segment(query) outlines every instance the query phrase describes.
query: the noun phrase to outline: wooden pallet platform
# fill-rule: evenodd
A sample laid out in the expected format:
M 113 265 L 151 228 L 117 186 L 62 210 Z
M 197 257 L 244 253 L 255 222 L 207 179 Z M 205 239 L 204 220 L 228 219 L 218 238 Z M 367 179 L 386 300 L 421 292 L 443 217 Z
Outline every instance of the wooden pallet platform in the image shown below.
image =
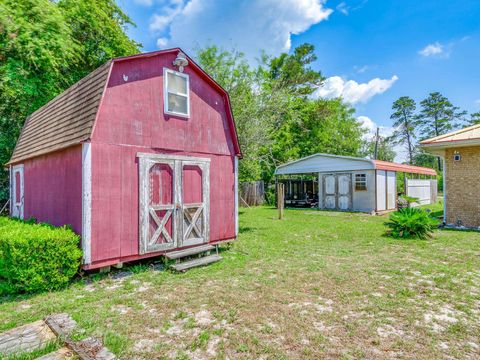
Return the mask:
M 211 255 L 192 260 L 183 262 L 176 264 L 172 265 L 171 268 L 177 271 L 185 271 L 191 268 L 195 267 L 202 266 L 216 262 L 222 259 L 221 255 L 213 254 L 215 255 Z
M 36 359 L 37 360 L 71 360 L 78 359 L 78 357 L 74 354 L 72 350 L 71 350 L 66 347 L 64 347 L 56 351 L 43 356 Z
M 38 321 L 9 330 L 0 334 L 0 360 L 6 356 L 15 356 L 46 348 L 48 343 L 57 342 L 63 343 L 63 347 L 58 350 L 37 358 L 43 360 L 59 360 L 70 359 L 93 360 L 114 360 L 115 356 L 104 346 L 101 341 L 95 338 L 89 338 L 79 341 L 74 341 L 70 339 L 70 334 L 77 328 L 77 323 L 67 314 L 55 314 Z
M 182 250 L 171 252 L 165 254 L 165 257 L 169 259 L 177 259 L 202 253 L 204 252 L 213 250 L 215 247 L 211 245 L 201 245 L 203 246 L 198 246 Z

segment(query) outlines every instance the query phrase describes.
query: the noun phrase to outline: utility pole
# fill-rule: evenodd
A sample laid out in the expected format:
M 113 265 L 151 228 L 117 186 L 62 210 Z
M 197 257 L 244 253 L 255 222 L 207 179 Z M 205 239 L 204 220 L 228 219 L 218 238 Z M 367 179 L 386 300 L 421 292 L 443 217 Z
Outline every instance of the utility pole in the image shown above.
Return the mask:
M 378 158 L 378 153 L 379 137 L 379 127 L 377 127 L 376 134 L 375 144 L 374 155 L 374 160 L 377 160 Z

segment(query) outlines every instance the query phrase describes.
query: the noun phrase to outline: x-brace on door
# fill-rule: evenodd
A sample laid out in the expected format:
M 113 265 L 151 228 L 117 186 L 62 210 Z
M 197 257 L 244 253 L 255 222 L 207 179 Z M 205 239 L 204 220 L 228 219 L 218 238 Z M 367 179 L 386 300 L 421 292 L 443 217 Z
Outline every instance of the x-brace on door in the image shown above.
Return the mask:
M 139 252 L 142 254 L 207 243 L 209 239 L 210 160 L 206 158 L 188 157 L 158 154 L 143 154 L 138 154 L 140 171 L 139 188 L 140 202 L 139 206 L 140 216 L 140 237 Z

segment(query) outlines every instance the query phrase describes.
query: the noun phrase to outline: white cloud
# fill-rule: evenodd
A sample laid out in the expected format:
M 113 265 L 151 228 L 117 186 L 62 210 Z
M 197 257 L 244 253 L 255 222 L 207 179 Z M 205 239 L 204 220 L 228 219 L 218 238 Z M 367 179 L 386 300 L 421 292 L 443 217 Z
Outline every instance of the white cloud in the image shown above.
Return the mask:
M 447 54 L 445 52 L 444 45 L 440 44 L 439 42 L 435 42 L 435 43 L 427 45 L 426 47 L 419 51 L 419 54 L 425 57 L 434 56 L 439 56 Z
M 376 135 L 377 128 L 380 128 L 379 132 L 382 137 L 388 137 L 392 135 L 394 131 L 393 127 L 384 126 L 380 126 L 375 123 L 371 118 L 362 115 L 357 117 L 357 121 L 361 123 L 363 128 L 369 131 L 364 135 L 366 139 L 371 139 L 372 137 Z
M 342 97 L 347 102 L 352 104 L 359 103 L 364 103 L 377 94 L 382 94 L 392 86 L 399 78 L 395 75 L 390 79 L 385 79 L 375 78 L 366 83 L 359 83 L 353 80 L 346 80 L 338 76 L 329 77 L 325 81 L 323 86 L 316 91 L 316 96 L 327 98 L 331 98 Z
M 357 121 L 361 123 L 363 128 L 369 131 L 364 135 L 364 137 L 369 138 L 372 136 L 374 136 L 376 131 L 377 126 L 373 120 L 366 116 L 358 116 L 357 119 Z
M 211 43 L 228 48 L 233 47 L 245 53 L 250 60 L 259 56 L 261 48 L 268 54 L 276 55 L 282 51 L 288 51 L 291 46 L 291 36 L 308 30 L 311 26 L 327 19 L 333 10 L 324 7 L 324 0 L 279 0 L 249 1 L 227 0 L 220 2 L 213 0 L 204 0 L 174 1 L 170 0 L 159 12 L 153 15 L 150 25 L 150 31 L 168 40 L 168 46 L 179 46 L 188 50 Z
M 153 4 L 153 0 L 134 0 L 134 3 L 145 6 L 151 6 Z
M 480 99 L 478 99 L 474 101 L 475 105 L 478 107 L 480 107 Z
M 337 5 L 336 10 L 340 12 L 345 15 L 348 15 L 349 13 L 349 6 L 344 2 L 342 2 Z
M 369 65 L 365 65 L 360 67 L 358 66 L 354 66 L 354 69 L 359 73 L 364 73 L 371 68 L 370 67 Z
M 157 48 L 162 49 L 166 48 L 168 43 L 168 39 L 164 38 L 160 37 L 162 38 L 158 38 L 156 42 Z

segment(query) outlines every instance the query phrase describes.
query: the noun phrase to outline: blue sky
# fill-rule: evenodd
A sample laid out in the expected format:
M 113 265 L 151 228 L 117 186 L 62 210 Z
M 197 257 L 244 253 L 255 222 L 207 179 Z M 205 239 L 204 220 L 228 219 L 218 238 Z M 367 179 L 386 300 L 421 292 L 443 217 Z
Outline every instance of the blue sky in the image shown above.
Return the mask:
M 400 96 L 409 95 L 418 102 L 433 91 L 440 91 L 456 105 L 470 112 L 480 111 L 480 0 L 451 1 L 435 0 L 338 0 L 334 1 L 308 0 L 260 0 L 256 1 L 238 0 L 119 0 L 120 5 L 138 26 L 128 30 L 132 37 L 143 44 L 143 51 L 179 46 L 192 53 L 196 47 L 211 43 L 243 51 L 253 63 L 262 48 L 273 56 L 305 42 L 315 45 L 318 61 L 313 65 L 327 77 L 325 85 L 316 95 L 326 97 L 341 96 L 355 107 L 357 116 L 371 128 L 379 124 L 386 135 L 391 131 L 391 104 Z

